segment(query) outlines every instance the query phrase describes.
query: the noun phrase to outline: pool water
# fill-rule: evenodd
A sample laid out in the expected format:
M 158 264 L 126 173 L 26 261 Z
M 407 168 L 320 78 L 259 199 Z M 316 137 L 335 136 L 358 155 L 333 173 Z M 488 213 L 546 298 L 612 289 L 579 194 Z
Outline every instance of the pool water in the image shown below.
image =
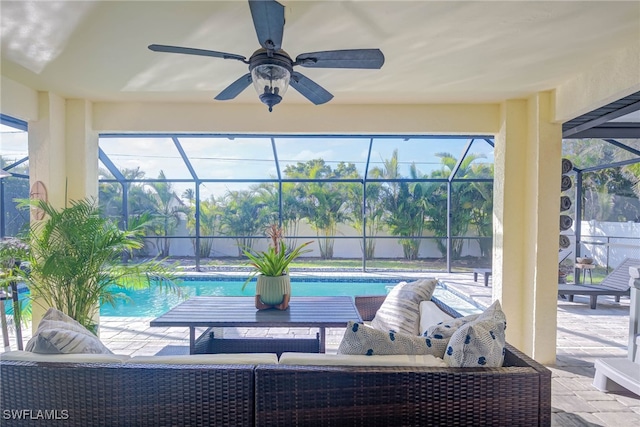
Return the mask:
M 246 296 L 251 297 L 255 295 L 255 280 L 251 282 L 242 290 L 244 279 L 224 278 L 187 278 L 179 284 L 180 294 L 160 290 L 157 286 L 134 291 L 130 290 L 120 291 L 126 299 L 118 299 L 116 307 L 104 303 L 100 309 L 100 316 L 139 317 L 157 317 L 165 313 L 183 301 L 192 296 Z M 370 295 L 385 295 L 398 283 L 404 280 L 411 281 L 416 279 L 398 279 L 352 278 L 348 277 L 328 278 L 292 278 L 292 296 L 347 296 Z M 445 284 L 439 284 L 434 292 L 434 296 L 463 315 L 473 314 L 481 311 L 469 298 L 449 290 Z M 13 312 L 11 301 L 5 301 L 5 310 L 10 316 Z M 24 299 L 29 294 L 25 286 L 19 293 L 20 299 Z
M 128 296 L 128 300 L 119 300 L 115 308 L 108 303 L 101 306 L 100 316 L 152 317 L 161 315 L 189 297 L 194 296 L 254 296 L 256 284 L 253 280 L 242 290 L 244 280 L 217 278 L 213 280 L 184 280 L 180 285 L 181 295 L 161 290 L 155 287 L 132 291 L 123 291 L 122 294 Z M 391 282 L 387 280 L 379 282 L 372 280 L 367 282 L 351 281 L 344 279 L 340 281 L 326 281 L 321 279 L 303 280 L 292 279 L 292 296 L 345 296 L 368 295 L 386 295 L 389 289 L 395 285 L 397 281 Z
M 250 282 L 242 291 L 243 279 L 216 278 L 204 280 L 184 280 L 180 285 L 181 295 L 160 290 L 156 287 L 133 291 L 125 291 L 121 293 L 127 296 L 128 300 L 119 300 L 115 308 L 109 304 L 101 305 L 100 316 L 145 317 L 158 317 L 191 296 L 246 296 L 250 297 L 255 295 L 255 281 Z M 355 279 L 345 278 L 336 279 L 309 278 L 301 279 L 292 279 L 292 296 L 346 296 L 369 295 L 386 295 L 392 287 L 403 279 Z M 477 312 L 477 307 L 455 295 L 439 285 L 433 295 L 438 298 L 464 315 Z

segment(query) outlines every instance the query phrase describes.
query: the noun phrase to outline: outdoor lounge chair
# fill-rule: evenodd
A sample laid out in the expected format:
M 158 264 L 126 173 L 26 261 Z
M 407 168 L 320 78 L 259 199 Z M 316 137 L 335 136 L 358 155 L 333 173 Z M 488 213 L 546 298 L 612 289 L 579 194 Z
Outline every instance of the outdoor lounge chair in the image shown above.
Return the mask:
M 584 295 L 590 297 L 590 305 L 591 309 L 596 309 L 597 303 L 597 299 L 598 295 L 615 296 L 618 302 L 621 296 L 630 296 L 629 273 L 629 267 L 640 265 L 640 259 L 626 259 L 598 284 L 592 285 L 558 284 L 558 296 L 564 295 L 569 297 L 569 301 L 573 301 L 574 295 Z

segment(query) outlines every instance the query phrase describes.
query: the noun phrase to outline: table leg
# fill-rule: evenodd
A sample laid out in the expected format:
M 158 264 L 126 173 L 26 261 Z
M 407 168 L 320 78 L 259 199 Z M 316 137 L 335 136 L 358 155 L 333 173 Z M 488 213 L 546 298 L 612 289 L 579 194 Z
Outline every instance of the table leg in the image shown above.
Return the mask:
M 484 274 L 484 286 L 487 287 L 488 287 L 489 277 L 490 273 L 486 272 Z
M 189 354 L 194 354 L 195 352 L 195 327 L 191 326 L 190 328 L 189 326 L 189 336 L 190 340 L 189 349 Z
M 326 351 L 326 334 L 325 327 L 320 327 L 319 330 L 320 349 L 319 350 L 320 353 L 325 353 Z
M 474 278 L 474 282 L 477 282 L 478 277 L 478 273 L 476 272 L 473 273 Z

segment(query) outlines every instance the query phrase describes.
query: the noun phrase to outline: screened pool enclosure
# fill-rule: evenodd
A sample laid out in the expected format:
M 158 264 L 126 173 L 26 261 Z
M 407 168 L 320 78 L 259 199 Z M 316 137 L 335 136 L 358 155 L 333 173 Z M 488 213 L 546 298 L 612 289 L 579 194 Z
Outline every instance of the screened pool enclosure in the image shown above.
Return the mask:
M 249 247 L 260 250 L 266 248 L 265 228 L 273 223 L 282 226 L 289 246 L 313 239 L 313 251 L 301 262 L 323 267 L 370 269 L 431 269 L 452 271 L 491 266 L 493 199 L 493 139 L 489 136 L 352 136 L 284 135 L 102 134 L 99 139 L 99 203 L 104 213 L 126 229 L 143 225 L 147 245 L 135 256 L 181 257 L 199 269 L 211 265 L 247 263 L 241 249 Z M 637 170 L 640 148 L 639 139 L 607 139 L 585 138 L 563 140 L 563 156 L 573 161 L 570 215 L 574 220 L 625 223 L 640 221 Z M 0 114 L 2 121 L 1 169 L 11 175 L 0 179 L 1 206 L 0 236 L 16 236 L 29 220 L 28 211 L 16 209 L 16 199 L 29 197 L 28 129 L 25 123 Z M 592 249 L 594 238 L 576 221 L 569 233 L 575 253 Z M 624 245 L 637 246 L 640 242 L 632 236 L 621 236 Z M 614 236 L 605 236 L 607 248 Z
M 101 135 L 99 158 L 103 167 L 100 179 L 100 201 L 105 213 L 130 227 L 150 214 L 156 218 L 146 235 L 153 236 L 152 254 L 195 257 L 197 263 L 206 258 L 240 257 L 242 247 L 265 248 L 264 230 L 268 224 L 281 224 L 290 246 L 313 239 L 313 251 L 309 256 L 330 267 L 340 260 L 361 260 L 363 267 L 375 268 L 390 260 L 414 262 L 424 259 L 449 259 L 453 266 L 465 257 L 490 264 L 493 161 L 493 143 L 490 138 L 303 136 L 281 136 L 263 137 L 248 135 L 219 136 L 207 135 Z

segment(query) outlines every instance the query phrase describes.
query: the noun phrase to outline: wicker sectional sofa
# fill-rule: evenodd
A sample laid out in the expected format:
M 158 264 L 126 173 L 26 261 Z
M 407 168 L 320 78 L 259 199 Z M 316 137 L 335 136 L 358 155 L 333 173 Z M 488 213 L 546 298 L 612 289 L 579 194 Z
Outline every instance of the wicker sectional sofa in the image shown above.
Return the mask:
M 550 371 L 507 344 L 504 366 L 500 368 L 387 367 L 341 366 L 300 366 L 276 364 L 212 365 L 186 365 L 23 362 L 4 360 L 0 362 L 0 414 L 2 425 L 127 426 L 212 425 L 221 426 L 330 425 L 509 426 L 513 425 L 548 426 L 551 421 L 551 375 Z M 357 297 L 356 302 L 364 320 L 371 319 L 384 297 Z M 457 314 L 434 299 L 442 310 Z

